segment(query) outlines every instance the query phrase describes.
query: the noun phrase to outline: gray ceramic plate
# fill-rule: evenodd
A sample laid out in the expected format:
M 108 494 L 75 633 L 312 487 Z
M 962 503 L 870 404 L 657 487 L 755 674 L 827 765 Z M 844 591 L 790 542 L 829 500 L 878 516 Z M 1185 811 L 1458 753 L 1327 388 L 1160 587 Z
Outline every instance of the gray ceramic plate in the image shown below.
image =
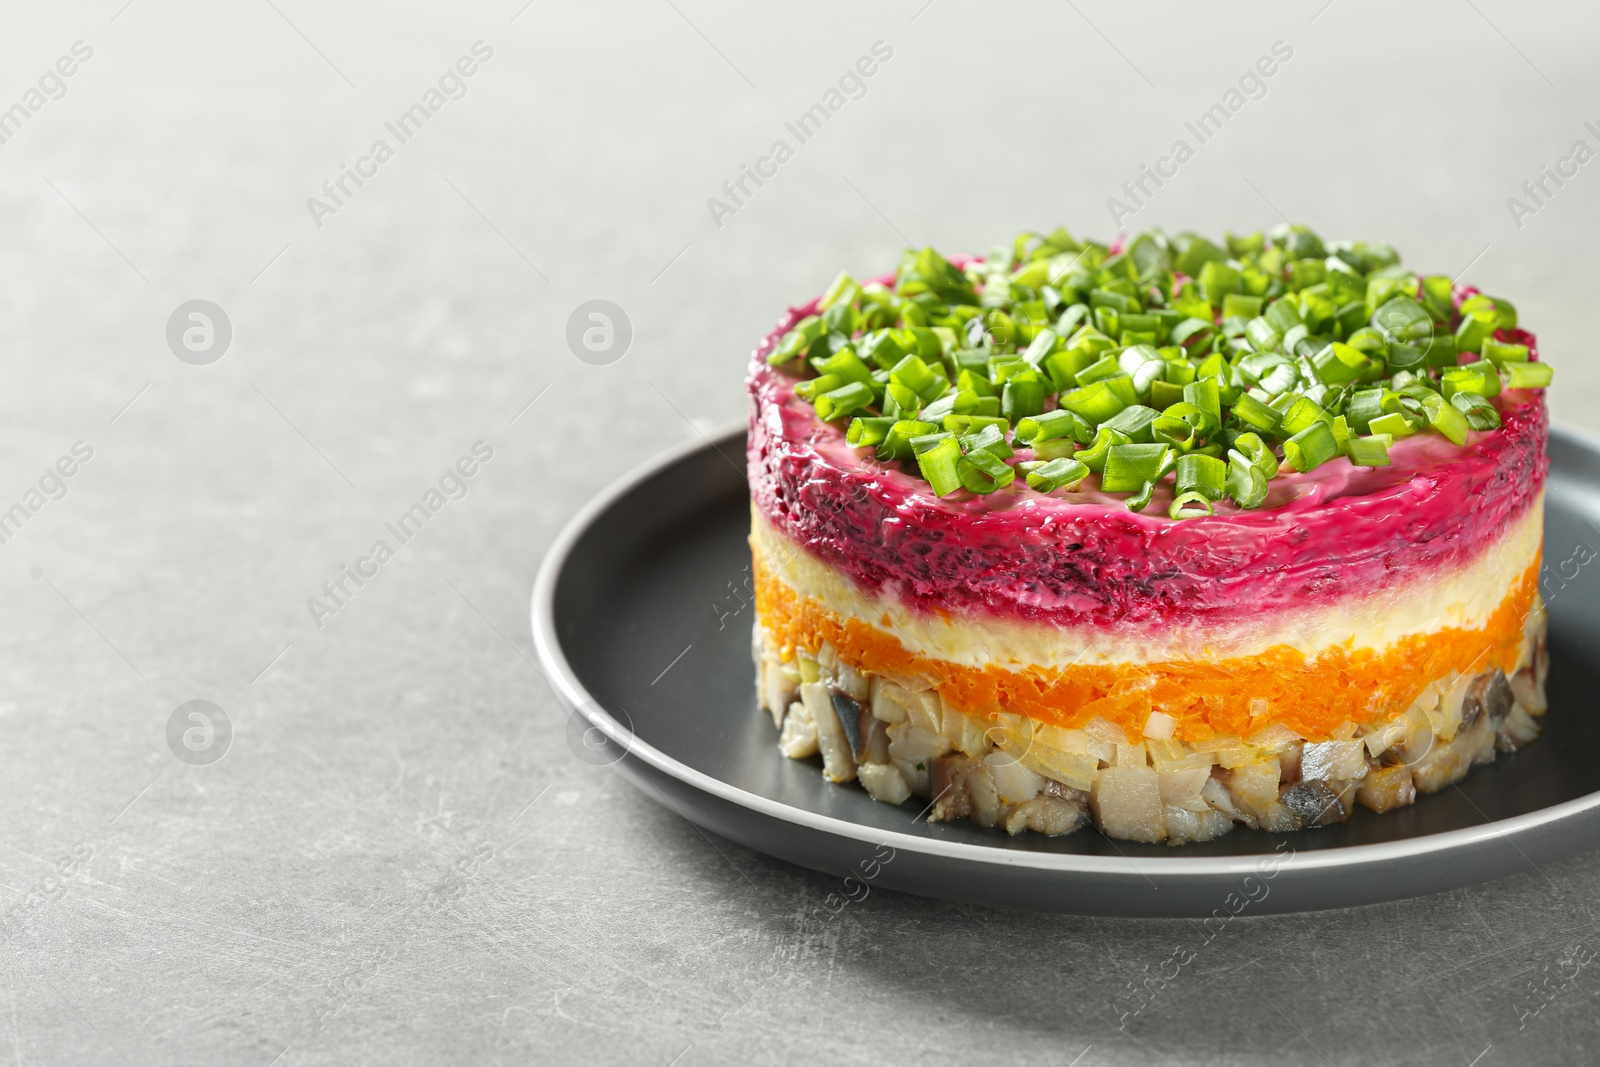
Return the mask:
M 812 762 L 794 762 L 780 756 L 772 723 L 755 705 L 744 433 L 742 427 L 667 455 L 600 495 L 561 534 L 542 566 L 533 597 L 533 633 L 546 674 L 574 714 L 568 729 L 576 749 L 595 763 L 611 763 L 647 794 L 718 834 L 781 859 L 846 878 L 840 892 L 858 896 L 871 885 L 947 899 L 1029 909 L 1134 916 L 1205 916 L 1334 908 L 1414 896 L 1522 872 L 1600 841 L 1600 721 L 1594 699 L 1600 685 L 1600 565 L 1578 565 L 1600 546 L 1600 446 L 1566 431 L 1552 433 L 1545 551 L 1553 665 L 1545 735 L 1522 752 L 1474 770 L 1464 783 L 1380 817 L 1361 810 L 1345 825 L 1279 836 L 1240 828 L 1220 840 L 1177 848 L 1110 841 L 1091 828 L 1056 838 L 983 829 L 969 823 L 928 824 L 914 800 L 899 808 L 874 803 L 859 787 L 828 784 Z

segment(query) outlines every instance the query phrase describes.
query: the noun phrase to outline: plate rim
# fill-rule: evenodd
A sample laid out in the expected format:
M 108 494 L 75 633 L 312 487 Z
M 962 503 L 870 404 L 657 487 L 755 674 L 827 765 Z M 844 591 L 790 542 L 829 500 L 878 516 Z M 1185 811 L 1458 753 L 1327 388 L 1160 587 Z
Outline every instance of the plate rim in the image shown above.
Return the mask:
M 961 841 L 946 841 L 874 827 L 801 808 L 741 789 L 668 756 L 618 722 L 579 681 L 561 649 L 554 612 L 555 587 L 572 551 L 598 518 L 615 503 L 668 468 L 701 451 L 715 450 L 748 432 L 748 421 L 742 418 L 669 449 L 611 482 L 578 510 L 556 535 L 537 570 L 530 607 L 533 642 L 549 683 L 571 714 L 579 714 L 621 748 L 623 758 L 636 757 L 658 772 L 720 800 L 811 831 L 868 844 L 880 844 L 940 858 L 1002 867 L 1022 867 L 1045 873 L 1104 877 L 1132 872 L 1150 878 L 1208 880 L 1256 873 L 1261 862 L 1278 852 L 1222 856 L 1162 856 L 1108 856 L 1013 849 Z M 1515 839 L 1600 808 L 1599 790 L 1537 810 L 1473 826 L 1376 843 L 1292 851 L 1294 867 L 1306 871 L 1376 865 L 1467 849 L 1499 838 L 1516 847 Z M 1600 439 L 1582 430 L 1551 424 L 1549 438 L 1563 438 L 1600 458 Z

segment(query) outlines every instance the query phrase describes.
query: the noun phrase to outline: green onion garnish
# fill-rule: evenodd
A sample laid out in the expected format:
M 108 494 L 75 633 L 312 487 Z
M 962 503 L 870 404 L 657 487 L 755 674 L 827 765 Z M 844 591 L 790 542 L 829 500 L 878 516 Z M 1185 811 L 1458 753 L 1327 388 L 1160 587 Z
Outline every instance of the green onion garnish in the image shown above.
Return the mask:
M 847 431 L 847 443 L 853 447 L 872 447 L 885 441 L 896 420 L 885 417 L 856 417 L 850 424 Z
M 1227 465 L 1222 459 L 1204 454 L 1187 454 L 1179 457 L 1176 463 L 1176 488 L 1180 496 L 1197 493 L 1209 500 L 1219 500 L 1225 493 Z
M 897 420 L 892 426 L 877 451 L 877 458 L 882 461 L 911 460 L 915 454 L 912 441 L 919 438 L 936 433 L 940 428 L 937 424 L 923 422 L 915 420 Z
M 1284 442 L 1284 463 L 1293 470 L 1304 472 L 1311 470 L 1337 455 L 1339 448 L 1332 429 L 1329 423 L 1317 421 Z
M 1088 466 L 1072 458 L 1058 458 L 1033 465 L 1026 473 L 1026 481 L 1029 487 L 1039 492 L 1049 494 L 1059 489 L 1074 490 L 1090 472 Z
M 1100 487 L 1107 492 L 1137 492 L 1147 484 L 1158 481 L 1170 466 L 1169 457 L 1173 452 L 1167 445 L 1128 443 L 1112 445 L 1108 450 Z
M 1512 389 L 1543 388 L 1550 385 L 1553 377 L 1553 368 L 1548 363 L 1518 362 L 1509 362 L 1504 365 L 1507 387 Z
M 1022 418 L 1016 425 L 1016 440 L 1021 443 L 1028 444 L 1073 436 L 1076 419 L 1071 412 L 1064 410 L 1057 410 L 1052 412 Z
M 842 427 L 849 446 L 874 449 L 878 461 L 919 471 L 938 494 L 994 492 L 1013 482 L 1018 470 L 1042 493 L 1075 486 L 1091 472 L 1136 511 L 1149 503 L 1158 483 L 1173 475 L 1173 518 L 1206 516 L 1223 496 L 1244 508 L 1262 507 L 1281 468 L 1306 472 L 1342 454 L 1359 466 L 1386 466 L 1394 439 L 1434 432 L 1457 444 L 1500 427 L 1502 390 L 1545 388 L 1553 375 L 1516 333 L 1518 312 L 1502 298 L 1477 293 L 1456 304 L 1452 279 L 1404 270 L 1394 250 L 1380 243 L 1326 242 L 1301 225 L 1217 242 L 1192 234 L 1139 233 L 1121 252 L 1065 234 L 1026 234 L 960 269 L 932 249 L 906 250 L 891 286 L 838 274 L 810 314 L 798 319 L 766 357 L 823 420 Z M 1012 447 L 1031 449 L 1032 458 L 1019 464 Z
M 1424 410 L 1431 425 L 1457 445 L 1465 444 L 1470 427 L 1464 414 L 1439 394 L 1429 394 L 1423 398 Z
M 1214 514 L 1213 498 L 1197 491 L 1179 492 L 1169 508 L 1169 517 L 1176 519 L 1185 519 L 1209 516 Z
M 1475 430 L 1491 430 L 1498 429 L 1500 425 L 1499 412 L 1485 396 L 1471 392 L 1461 391 L 1449 396 L 1450 401 L 1465 417 L 1470 427 Z
M 870 386 L 858 381 L 854 381 L 816 397 L 815 402 L 818 417 L 825 421 L 831 421 L 847 417 L 872 404 L 875 397 Z
M 999 456 L 980 448 L 969 452 L 957 463 L 957 470 L 963 486 L 973 492 L 985 495 L 1009 484 L 1015 479 L 1016 471 Z
M 957 466 L 963 458 L 959 444 L 955 436 L 947 434 L 916 454 L 916 461 L 924 479 L 928 481 L 936 496 L 944 497 L 964 486 Z
M 1393 444 L 1393 437 L 1387 434 L 1377 433 L 1362 437 L 1352 437 L 1348 442 L 1348 453 L 1351 463 L 1358 466 L 1390 466 L 1388 448 Z

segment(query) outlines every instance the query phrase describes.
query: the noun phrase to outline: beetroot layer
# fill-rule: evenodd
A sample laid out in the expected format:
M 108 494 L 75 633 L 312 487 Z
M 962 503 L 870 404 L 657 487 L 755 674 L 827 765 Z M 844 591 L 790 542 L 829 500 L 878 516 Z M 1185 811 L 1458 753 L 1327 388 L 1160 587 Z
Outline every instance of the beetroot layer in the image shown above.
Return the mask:
M 814 309 L 814 303 L 791 310 L 755 352 L 747 384 L 751 399 L 748 465 L 753 501 L 776 527 L 868 589 L 925 610 L 983 612 L 1070 624 L 1186 623 L 1267 613 L 1382 588 L 1390 571 L 1416 572 L 1466 561 L 1535 501 L 1545 479 L 1546 413 L 1541 393 L 1507 393 L 1500 430 L 1474 434 L 1463 448 L 1431 433 L 1397 442 L 1389 468 L 1354 468 L 1342 457 L 1310 473 L 1276 478 L 1266 508 L 1248 512 L 1222 508 L 1214 518 L 1169 520 L 1159 499 L 1144 513 L 1129 513 L 1120 501 L 1090 496 L 1088 504 L 1023 490 L 964 500 L 941 500 L 921 481 L 847 446 L 842 428 L 822 423 L 792 391 L 793 380 L 765 366 L 765 356 L 793 323 Z

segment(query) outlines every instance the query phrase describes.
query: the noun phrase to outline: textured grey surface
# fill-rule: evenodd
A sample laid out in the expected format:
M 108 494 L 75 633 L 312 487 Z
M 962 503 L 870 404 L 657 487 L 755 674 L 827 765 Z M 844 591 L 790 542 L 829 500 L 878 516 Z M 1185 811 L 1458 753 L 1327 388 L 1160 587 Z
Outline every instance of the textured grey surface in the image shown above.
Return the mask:
M 1192 922 L 1116 922 L 989 912 L 876 893 L 820 927 L 803 920 L 835 885 L 706 836 L 567 751 L 564 719 L 528 661 L 527 594 L 543 547 L 587 495 L 645 454 L 740 414 L 745 353 L 786 303 L 822 287 L 835 269 L 888 266 L 905 240 L 976 249 L 1027 225 L 1110 233 L 1106 201 L 1278 39 L 1294 56 L 1130 223 L 1222 229 L 1274 224 L 1280 210 L 1334 234 L 1387 236 L 1416 264 L 1511 294 L 1560 367 L 1555 417 L 1597 430 L 1600 374 L 1577 338 L 1592 318 L 1599 164 L 1588 163 L 1519 227 L 1504 202 L 1597 122 L 1596 11 L 1574 5 L 1310 3 L 1135 9 L 1108 5 L 802 4 L 473 2 L 417 9 L 288 1 L 100 0 L 0 15 L 0 109 L 81 39 L 94 55 L 0 147 L 1 509 L 19 500 L 80 439 L 94 456 L 0 548 L 3 615 L 0 1057 L 19 1063 L 890 1063 L 989 1058 L 1021 1063 L 1529 1063 L 1585 1060 L 1594 1040 L 1596 853 L 1446 896 L 1342 913 L 1233 921 L 1213 938 Z M 305 203 L 481 38 L 495 51 L 452 100 L 319 229 Z M 893 58 L 735 214 L 714 225 L 705 202 L 880 39 Z M 481 439 L 494 459 L 320 629 L 305 605 Z M 566 349 L 568 313 L 597 296 L 627 309 L 635 340 L 620 363 L 591 367 Z M 168 314 L 192 298 L 215 300 L 233 321 L 232 348 L 209 367 L 181 363 L 166 347 Z M 218 703 L 236 728 L 224 759 L 193 767 L 167 748 L 168 717 L 191 698 Z M 1114 1007 L 1177 948 L 1194 959 L 1121 1031 Z

